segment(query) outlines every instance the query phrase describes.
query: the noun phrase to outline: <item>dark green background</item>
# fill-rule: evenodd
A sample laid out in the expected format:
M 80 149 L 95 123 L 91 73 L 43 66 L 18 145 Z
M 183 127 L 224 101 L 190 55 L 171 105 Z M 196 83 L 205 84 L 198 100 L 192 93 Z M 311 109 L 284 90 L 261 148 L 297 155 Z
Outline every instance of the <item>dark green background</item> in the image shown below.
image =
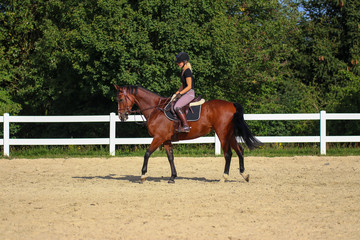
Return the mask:
M 323 109 L 329 112 L 360 112 L 360 0 L 311 0 L 305 1 L 251 0 L 239 1 L 151 0 L 145 1 L 115 0 L 0 0 L 0 115 L 7 111 L 12 115 L 100 115 L 116 111 L 115 90 L 112 85 L 140 85 L 164 96 L 171 96 L 178 89 L 180 69 L 174 64 L 175 55 L 182 50 L 190 55 L 195 80 L 196 92 L 208 100 L 218 98 L 241 103 L 247 113 L 316 113 Z M 83 124 L 64 124 L 30 125 L 23 124 L 12 127 L 12 136 L 20 137 L 35 136 L 97 136 L 108 135 L 108 127 Z M 250 122 L 255 135 L 282 135 L 318 133 L 318 123 L 304 121 L 292 122 L 268 122 Z M 359 134 L 360 124 L 355 121 L 348 121 L 344 124 L 328 124 L 329 134 Z M 146 134 L 146 130 L 140 130 L 132 124 L 119 130 L 123 135 Z

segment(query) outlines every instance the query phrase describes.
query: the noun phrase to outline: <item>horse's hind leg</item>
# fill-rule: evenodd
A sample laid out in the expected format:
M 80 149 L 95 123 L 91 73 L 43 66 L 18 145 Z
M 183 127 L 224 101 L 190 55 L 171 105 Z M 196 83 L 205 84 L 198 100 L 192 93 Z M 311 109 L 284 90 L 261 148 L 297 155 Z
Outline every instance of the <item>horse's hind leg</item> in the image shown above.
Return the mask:
M 239 163 L 240 173 L 243 173 L 245 171 L 244 162 L 244 158 L 243 154 L 244 150 L 243 149 L 239 144 L 236 139 L 235 136 L 233 136 L 230 143 L 232 148 L 234 149 L 239 158 Z
M 237 154 L 239 158 L 239 167 L 241 176 L 248 182 L 249 180 L 249 176 L 248 174 L 244 176 L 243 174 L 245 170 L 244 163 L 244 150 L 237 141 L 235 137 L 236 136 L 233 136 L 230 142 L 231 147 L 234 149 Z
M 170 164 L 171 170 L 171 176 L 168 182 L 169 183 L 175 183 L 175 181 L 174 181 L 177 176 L 176 168 L 175 168 L 173 152 L 172 145 L 170 141 L 168 141 L 164 143 L 164 147 L 167 153 L 168 160 Z
M 225 163 L 225 167 L 223 177 L 223 178 L 219 181 L 224 182 L 228 179 L 229 175 L 230 165 L 231 163 L 232 153 L 230 145 L 230 134 L 229 129 L 228 131 L 229 126 L 225 124 L 221 125 L 214 126 L 216 134 L 217 134 L 221 143 L 221 146 L 224 153 Z
M 229 175 L 230 165 L 231 163 L 232 153 L 229 142 L 228 138 L 223 134 L 218 134 L 222 147 L 223 153 L 224 151 L 225 165 L 224 171 L 223 178 L 219 181 L 224 182 L 228 179 Z
M 230 146 L 228 145 L 226 153 L 224 149 L 225 165 L 224 173 L 222 181 L 226 181 L 227 180 L 229 176 L 230 164 L 231 164 L 232 152 Z

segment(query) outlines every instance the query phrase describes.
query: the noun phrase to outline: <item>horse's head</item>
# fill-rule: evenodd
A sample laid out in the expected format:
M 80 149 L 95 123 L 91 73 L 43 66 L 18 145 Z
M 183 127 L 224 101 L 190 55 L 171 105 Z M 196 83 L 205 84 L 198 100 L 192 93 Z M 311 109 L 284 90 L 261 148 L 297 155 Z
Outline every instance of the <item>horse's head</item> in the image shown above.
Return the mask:
M 132 106 L 134 105 L 135 101 L 134 95 L 132 89 L 131 89 L 128 87 L 120 87 L 116 85 L 114 85 L 117 91 L 118 111 L 119 119 L 122 121 L 126 121 L 128 118 L 128 114 L 132 112 Z

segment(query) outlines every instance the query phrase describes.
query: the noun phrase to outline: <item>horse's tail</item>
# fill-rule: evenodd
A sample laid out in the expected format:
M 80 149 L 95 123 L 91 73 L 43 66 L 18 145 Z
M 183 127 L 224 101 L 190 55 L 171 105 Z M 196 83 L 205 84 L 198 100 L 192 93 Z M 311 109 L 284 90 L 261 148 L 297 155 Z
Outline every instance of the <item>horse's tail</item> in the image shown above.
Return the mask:
M 236 109 L 236 111 L 233 117 L 233 121 L 235 130 L 235 134 L 243 140 L 250 150 L 260 147 L 260 146 L 264 144 L 256 138 L 252 133 L 249 127 L 245 121 L 244 118 L 244 111 L 242 106 L 238 103 L 234 103 L 234 105 Z

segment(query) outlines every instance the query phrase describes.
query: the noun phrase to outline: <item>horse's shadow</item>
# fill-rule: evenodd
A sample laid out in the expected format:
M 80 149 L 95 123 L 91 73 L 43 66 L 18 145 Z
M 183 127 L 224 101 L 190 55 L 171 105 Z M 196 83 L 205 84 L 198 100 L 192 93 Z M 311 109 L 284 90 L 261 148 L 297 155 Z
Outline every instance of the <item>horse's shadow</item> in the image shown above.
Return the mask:
M 140 176 L 128 175 L 124 175 L 118 176 L 115 174 L 108 174 L 110 175 L 102 176 L 75 176 L 71 178 L 75 179 L 79 179 L 90 180 L 95 179 L 112 180 L 125 181 L 133 183 L 141 183 L 140 178 Z M 177 177 L 176 180 L 184 180 L 197 181 L 210 183 L 215 182 L 219 182 L 219 180 L 213 179 L 207 179 L 203 177 Z M 151 176 L 147 177 L 146 181 L 153 182 L 157 182 L 168 181 L 170 177 L 149 177 Z M 232 182 L 232 180 L 228 180 L 228 182 Z

